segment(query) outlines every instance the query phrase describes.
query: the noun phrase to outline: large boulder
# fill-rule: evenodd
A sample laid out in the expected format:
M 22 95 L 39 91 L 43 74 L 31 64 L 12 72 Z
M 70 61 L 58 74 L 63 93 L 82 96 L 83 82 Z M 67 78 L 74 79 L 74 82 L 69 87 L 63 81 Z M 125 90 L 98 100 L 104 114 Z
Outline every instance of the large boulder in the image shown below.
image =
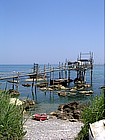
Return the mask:
M 23 103 L 25 110 L 27 110 L 35 105 L 35 101 L 34 100 L 26 99 L 22 101 L 24 102 Z
M 20 100 L 16 98 L 10 98 L 10 102 L 8 103 L 15 105 L 23 105 L 23 102 Z
M 75 119 L 79 120 L 80 119 L 80 115 L 81 111 L 80 110 L 79 103 L 77 102 L 70 102 L 72 103 L 64 104 L 59 105 L 58 110 L 57 116 L 55 116 L 59 119 L 69 119 L 67 120 Z

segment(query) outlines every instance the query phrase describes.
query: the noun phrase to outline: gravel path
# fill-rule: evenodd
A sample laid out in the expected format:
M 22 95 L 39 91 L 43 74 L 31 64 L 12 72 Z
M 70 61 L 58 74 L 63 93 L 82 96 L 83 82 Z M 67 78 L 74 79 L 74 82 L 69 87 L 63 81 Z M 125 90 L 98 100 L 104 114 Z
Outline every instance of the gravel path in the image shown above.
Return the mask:
M 24 138 L 23 140 L 74 140 L 74 139 L 80 131 L 81 130 L 81 126 L 83 126 L 83 123 L 79 122 L 70 122 L 66 120 L 61 120 L 56 118 L 52 118 L 54 119 L 51 119 L 43 121 L 38 121 L 30 119 L 26 122 L 24 126 L 27 131 L 27 133 Z

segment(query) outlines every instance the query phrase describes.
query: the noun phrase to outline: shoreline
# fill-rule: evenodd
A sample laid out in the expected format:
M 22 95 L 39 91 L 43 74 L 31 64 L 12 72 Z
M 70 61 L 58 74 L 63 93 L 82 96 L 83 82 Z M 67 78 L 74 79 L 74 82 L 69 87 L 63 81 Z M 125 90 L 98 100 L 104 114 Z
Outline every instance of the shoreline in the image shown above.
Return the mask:
M 74 140 L 80 131 L 82 126 L 84 125 L 83 123 L 79 121 L 75 122 L 71 122 L 67 120 L 62 120 L 54 117 L 52 118 L 47 119 L 49 120 L 41 121 L 37 121 L 30 118 L 25 122 L 24 127 L 25 131 L 27 131 L 26 135 L 24 136 L 23 140 L 63 140 L 61 139 L 68 140 Z

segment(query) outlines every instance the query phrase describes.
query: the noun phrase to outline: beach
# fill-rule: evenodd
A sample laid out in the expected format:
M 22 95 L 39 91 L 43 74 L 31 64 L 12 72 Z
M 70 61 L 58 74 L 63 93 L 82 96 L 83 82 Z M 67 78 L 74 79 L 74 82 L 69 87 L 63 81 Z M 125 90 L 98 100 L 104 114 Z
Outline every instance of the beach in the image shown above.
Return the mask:
M 82 122 L 71 122 L 67 120 L 61 120 L 54 117 L 44 121 L 37 121 L 30 118 L 27 120 L 24 126 L 24 127 L 27 132 L 23 140 L 74 140 L 77 135 L 80 131 L 83 124 Z

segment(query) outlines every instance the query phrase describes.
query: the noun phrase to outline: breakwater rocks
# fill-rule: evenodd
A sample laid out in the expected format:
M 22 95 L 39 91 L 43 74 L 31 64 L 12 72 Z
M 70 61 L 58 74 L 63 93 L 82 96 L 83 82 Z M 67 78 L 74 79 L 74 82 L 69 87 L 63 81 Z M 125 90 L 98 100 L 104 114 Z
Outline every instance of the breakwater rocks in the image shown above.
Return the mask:
M 35 105 L 35 101 L 33 100 L 27 99 L 22 101 L 23 103 L 23 107 L 24 105 L 25 110 L 29 110 L 31 108 Z
M 91 85 L 89 84 L 78 84 L 71 88 L 69 88 L 59 84 L 57 85 L 52 85 L 48 87 L 46 84 L 47 83 L 40 83 L 39 85 L 38 83 L 38 88 L 39 86 L 40 90 L 66 90 L 73 91 L 86 89 L 91 88 Z
M 51 112 L 50 115 L 55 116 L 58 118 L 56 119 L 66 120 L 73 121 L 71 122 L 78 121 L 80 120 L 81 112 L 81 105 L 77 102 L 70 102 L 72 103 L 64 104 L 59 105 L 58 110 L 54 112 Z
M 13 89 L 9 89 L 8 92 L 11 96 L 16 96 L 20 95 L 19 91 Z
M 65 87 L 61 85 L 52 85 L 48 87 L 44 86 L 46 87 L 40 87 L 40 90 L 45 91 L 57 91 L 58 95 L 58 96 L 62 96 L 62 97 L 74 95 L 81 94 L 86 94 L 84 95 L 89 96 L 94 93 L 92 89 L 91 90 L 91 85 L 89 84 L 78 84 L 72 87 Z
M 24 106 L 22 107 L 26 110 L 29 110 L 31 108 L 35 105 L 35 101 L 34 100 L 26 99 L 25 100 L 21 100 L 17 98 L 10 98 L 10 104 L 21 106 Z

